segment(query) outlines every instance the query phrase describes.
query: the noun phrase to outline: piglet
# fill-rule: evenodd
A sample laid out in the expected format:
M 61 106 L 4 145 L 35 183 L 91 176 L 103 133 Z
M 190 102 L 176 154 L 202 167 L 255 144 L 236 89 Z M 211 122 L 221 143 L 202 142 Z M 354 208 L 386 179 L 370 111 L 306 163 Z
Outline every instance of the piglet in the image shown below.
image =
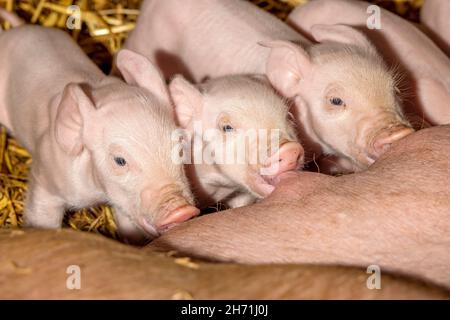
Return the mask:
M 131 241 L 139 241 L 147 237 L 153 237 L 169 226 L 191 218 L 200 212 L 193 205 L 193 198 L 182 166 L 171 162 L 171 134 L 176 129 L 166 84 L 158 69 L 145 58 L 129 50 L 123 50 L 118 55 L 117 63 L 128 84 L 115 78 L 105 76 L 88 58 L 68 35 L 59 30 L 25 25 L 0 34 L 0 120 L 10 131 L 32 154 L 33 162 L 30 173 L 24 220 L 26 226 L 41 228 L 60 228 L 65 209 L 81 208 L 104 202 L 112 204 L 120 233 Z
M 360 32 L 345 26 L 317 26 L 314 30 L 314 38 L 321 44 L 314 44 L 278 19 L 246 1 L 234 0 L 169 0 L 163 1 L 145 0 L 136 27 L 124 45 L 154 60 L 168 78 L 179 72 L 196 81 L 233 74 L 266 74 L 271 83 L 283 96 L 294 100 L 296 119 L 303 131 L 302 142 L 309 138 L 308 149 L 317 156 L 324 153 L 346 159 L 355 170 L 365 169 L 387 150 L 392 143 L 413 132 L 403 114 L 396 96 L 395 79 L 375 49 Z
M 199 85 L 192 84 L 182 76 L 175 77 L 170 84 L 170 93 L 174 103 L 178 124 L 187 131 L 189 137 L 197 138 L 196 125 L 200 125 L 202 132 L 214 130 L 218 133 L 213 139 L 206 139 L 206 135 L 202 135 L 200 142 L 204 149 L 220 149 L 224 157 L 232 155 L 241 147 L 245 148 L 241 163 L 235 156 L 232 162 L 217 158 L 212 162 L 190 160 L 188 167 L 188 174 L 200 206 L 204 207 L 220 202 L 232 208 L 248 205 L 269 195 L 274 188 L 273 183 L 277 176 L 283 172 L 300 168 L 303 163 L 304 150 L 298 141 L 287 105 L 275 92 L 265 77 L 253 75 L 230 75 L 210 79 Z M 161 37 L 148 42 L 143 36 L 138 43 L 133 37 L 125 45 L 128 49 L 139 50 L 150 59 L 155 59 L 146 48 L 152 48 L 155 40 L 165 44 Z M 255 134 L 255 139 L 247 139 L 243 144 L 239 144 L 241 138 L 250 138 L 251 134 Z M 252 152 L 258 155 L 256 161 L 252 161 Z M 265 139 L 260 139 L 261 132 L 265 135 Z M 137 36 L 141 29 L 134 31 Z M 113 73 L 120 74 L 116 68 Z M 278 130 L 276 136 L 271 135 Z M 226 146 L 233 146 L 231 150 Z M 228 140 L 228 144 L 223 143 Z
M 178 122 L 186 130 L 188 135 L 194 138 L 191 144 L 194 148 L 197 140 L 204 150 L 214 150 L 215 155 L 222 155 L 209 160 L 205 157 L 188 162 L 188 173 L 196 198 L 202 207 L 221 202 L 232 208 L 248 205 L 269 195 L 274 188 L 273 183 L 279 174 L 302 167 L 304 150 L 299 143 L 286 105 L 265 80 L 260 77 L 242 76 L 235 75 L 211 79 L 200 85 L 193 85 L 181 76 L 174 77 L 169 86 L 170 92 L 175 105 L 175 110 Z M 192 150 L 190 160 L 196 155 L 196 151 Z M 240 151 L 242 158 L 236 156 Z M 199 133 L 203 133 L 199 140 Z
M 369 20 L 368 8 L 371 4 L 360 1 L 336 0 L 337 1 L 318 0 L 296 8 L 289 16 L 288 22 L 303 32 L 315 36 L 315 24 L 327 24 L 329 29 L 335 24 L 344 24 L 361 28 L 376 45 L 382 53 L 391 63 L 400 65 L 406 80 L 405 84 L 413 90 L 406 102 L 409 110 L 413 110 L 422 118 L 433 125 L 445 124 L 450 123 L 450 108 L 448 104 L 450 97 L 450 62 L 448 58 L 430 39 L 411 23 L 392 13 L 380 8 L 380 29 L 367 29 L 367 21 L 377 17 L 372 14 Z M 330 37 L 334 35 L 330 32 L 323 35 Z M 354 38 L 352 43 L 358 43 L 358 39 Z M 337 10 L 346 13 L 337 15 Z M 378 85 L 374 83 L 372 89 L 376 89 Z

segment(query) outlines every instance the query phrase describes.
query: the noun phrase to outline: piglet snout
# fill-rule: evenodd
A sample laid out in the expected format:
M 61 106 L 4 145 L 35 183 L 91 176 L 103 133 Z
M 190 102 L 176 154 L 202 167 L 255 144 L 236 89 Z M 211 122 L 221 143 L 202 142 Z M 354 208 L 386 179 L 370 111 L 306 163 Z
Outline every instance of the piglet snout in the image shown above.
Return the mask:
M 185 205 L 174 210 L 165 216 L 164 216 L 162 220 L 155 223 L 156 229 L 160 232 L 165 231 L 174 226 L 178 224 L 188 220 L 200 214 L 200 210 L 193 206 L 189 205 Z
M 181 223 L 199 214 L 200 210 L 190 204 L 193 201 L 191 196 L 184 194 L 186 193 L 175 184 L 168 184 L 158 189 L 145 189 L 141 194 L 141 203 L 144 214 L 141 223 L 143 228 L 150 234 L 156 233 L 158 234 L 177 224 Z
M 303 162 L 304 156 L 304 149 L 299 143 L 295 142 L 287 142 L 282 145 L 277 152 L 268 159 L 267 163 L 269 168 L 271 172 L 268 174 L 271 176 L 276 176 L 284 172 L 298 169 Z
M 375 139 L 373 145 L 373 156 L 375 161 L 390 148 L 393 143 L 401 139 L 414 132 L 413 128 L 405 127 L 396 127 L 384 131 L 379 134 Z

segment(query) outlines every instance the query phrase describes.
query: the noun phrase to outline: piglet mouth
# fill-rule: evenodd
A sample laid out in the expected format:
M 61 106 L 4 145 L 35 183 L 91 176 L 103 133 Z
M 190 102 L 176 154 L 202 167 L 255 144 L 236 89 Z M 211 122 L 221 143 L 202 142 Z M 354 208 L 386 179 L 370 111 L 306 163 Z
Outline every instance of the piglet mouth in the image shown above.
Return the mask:
M 156 228 L 153 224 L 148 222 L 148 221 L 145 217 L 141 217 L 140 220 L 140 224 L 141 226 L 148 235 L 151 240 L 160 236 L 160 234 Z
M 176 208 L 161 218 L 156 219 L 151 224 L 145 216 L 141 217 L 141 220 L 140 220 L 142 228 L 152 237 L 157 237 L 172 228 L 186 221 L 199 215 L 201 210 L 189 204 L 185 204 Z

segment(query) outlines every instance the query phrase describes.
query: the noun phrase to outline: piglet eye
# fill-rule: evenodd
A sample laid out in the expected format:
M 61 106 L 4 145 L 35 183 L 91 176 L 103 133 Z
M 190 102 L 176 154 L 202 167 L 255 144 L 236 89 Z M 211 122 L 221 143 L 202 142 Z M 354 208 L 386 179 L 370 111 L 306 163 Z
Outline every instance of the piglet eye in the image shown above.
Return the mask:
M 345 104 L 343 100 L 341 98 L 337 97 L 333 97 L 330 99 L 330 103 L 333 105 L 338 106 L 345 106 Z
M 114 157 L 114 160 L 117 165 L 122 167 L 126 165 L 127 163 L 125 159 L 121 157 Z
M 231 132 L 235 129 L 230 125 L 224 125 L 222 128 L 223 131 L 226 132 Z

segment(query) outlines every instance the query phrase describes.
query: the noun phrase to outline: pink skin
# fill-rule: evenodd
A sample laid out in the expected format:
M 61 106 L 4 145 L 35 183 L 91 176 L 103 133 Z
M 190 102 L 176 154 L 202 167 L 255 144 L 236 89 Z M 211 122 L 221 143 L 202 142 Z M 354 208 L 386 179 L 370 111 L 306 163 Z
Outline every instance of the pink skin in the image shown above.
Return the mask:
M 176 227 L 151 243 L 150 247 L 168 250 L 175 250 L 181 254 L 217 261 L 257 264 L 268 264 L 279 263 L 302 264 L 351 265 L 365 268 L 373 264 L 379 265 L 382 273 L 390 271 L 422 278 L 450 288 L 450 232 L 450 190 L 449 186 L 450 172 L 450 125 L 421 130 L 396 143 L 367 171 L 336 177 L 310 172 L 289 172 L 279 177 L 279 181 L 273 193 L 262 201 L 251 206 L 203 216 Z
M 397 127 L 401 130 L 411 127 L 403 115 L 395 94 L 395 81 L 377 52 L 362 34 L 351 28 L 340 27 L 333 29 L 318 27 L 314 35 L 319 45 L 314 44 L 281 21 L 246 1 L 230 0 L 187 0 L 182 3 L 189 10 L 175 10 L 180 6 L 181 0 L 169 0 L 165 1 L 147 0 L 143 4 L 136 28 L 125 43 L 125 47 L 139 52 L 158 64 L 168 79 L 178 73 L 195 81 L 235 74 L 253 74 L 266 75 L 274 87 L 284 96 L 294 101 L 294 115 L 301 131 L 301 141 L 306 145 L 308 161 L 324 154 L 346 159 L 350 166 L 349 170 L 359 170 L 367 168 L 378 154 L 374 152 L 372 143 L 377 133 Z M 339 105 L 331 105 L 332 99 L 343 102 Z M 351 41 L 356 38 L 359 43 L 351 45 Z M 401 136 L 393 132 L 392 138 Z
M 449 17 L 450 13 L 450 2 L 447 0 L 428 0 L 424 2 L 420 12 L 420 20 L 422 24 L 426 27 L 427 34 L 433 39 L 448 56 L 450 56 L 450 21 Z
M 450 98 L 450 63 L 448 57 L 427 37 L 415 25 L 388 11 L 381 8 L 381 30 L 370 30 L 365 26 L 369 15 L 366 11 L 370 4 L 362 1 L 334 0 L 317 0 L 298 7 L 288 16 L 288 23 L 304 34 L 309 35 L 313 34 L 314 25 L 321 24 L 333 25 L 342 24 L 357 27 L 365 33 L 376 46 L 391 65 L 400 65 L 400 72 L 406 77 L 401 85 L 406 87 L 405 102 L 406 110 L 417 113 L 416 121 L 419 128 L 424 126 L 423 121 L 427 121 L 433 125 L 445 124 L 450 123 L 450 108 L 448 102 Z M 441 10 L 443 19 L 448 22 L 448 14 Z M 438 22 L 439 18 L 433 15 L 432 19 Z M 336 14 L 337 10 L 346 14 Z M 448 6 L 449 1 L 443 0 Z M 431 0 L 431 5 L 436 1 Z M 428 1 L 424 1 L 426 6 Z
M 287 143 L 283 144 L 277 153 L 273 155 L 267 160 L 266 165 L 268 168 L 272 169 L 277 172 L 272 175 L 267 175 L 266 178 L 269 179 L 274 179 L 282 173 L 292 170 L 298 169 L 298 160 L 303 154 L 303 150 L 299 144 L 291 142 Z
M 186 220 L 198 214 L 199 210 L 192 206 L 193 198 L 182 166 L 173 164 L 170 156 L 171 132 L 176 129 L 168 91 L 164 80 L 157 69 L 145 58 L 133 52 L 124 50 L 119 53 L 118 64 L 128 84 L 111 77 L 106 77 L 88 58 L 67 34 L 58 30 L 31 26 L 22 26 L 0 34 L 0 111 L 0 120 L 33 156 L 33 161 L 24 217 L 26 226 L 41 228 L 60 228 L 65 208 L 81 208 L 102 202 L 107 202 L 113 205 L 120 233 L 130 241 L 137 241 L 156 236 L 160 229 Z M 30 51 L 34 57 L 30 61 Z
M 178 124 L 188 132 L 189 136 L 193 137 L 195 128 L 200 123 L 204 136 L 208 130 L 214 130 L 219 134 L 211 140 L 205 138 L 201 143 L 204 149 L 209 148 L 219 149 L 221 154 L 225 154 L 225 138 L 235 147 L 235 151 L 239 146 L 239 133 L 252 131 L 258 133 L 263 129 L 270 135 L 269 129 L 279 129 L 279 141 L 274 141 L 278 148 L 276 154 L 268 154 L 267 147 L 271 147 L 271 142 L 260 144 L 258 140 L 247 140 L 248 150 L 255 152 L 261 149 L 268 159 L 258 157 L 258 161 L 251 162 L 251 153 L 246 151 L 244 163 L 228 163 L 224 161 L 215 161 L 209 164 L 204 160 L 200 164 L 191 158 L 187 170 L 197 200 L 202 208 L 220 201 L 232 208 L 250 204 L 269 195 L 273 190 L 273 179 L 278 175 L 289 170 L 299 169 L 303 163 L 303 148 L 297 141 L 294 128 L 289 118 L 288 108 L 283 101 L 265 81 L 251 76 L 231 76 L 212 79 L 196 86 L 191 84 L 181 76 L 176 76 L 169 85 L 170 92 L 175 105 L 175 111 Z M 258 108 L 258 115 L 248 111 Z M 230 131 L 223 131 L 227 126 Z M 196 150 L 192 149 L 192 155 Z

